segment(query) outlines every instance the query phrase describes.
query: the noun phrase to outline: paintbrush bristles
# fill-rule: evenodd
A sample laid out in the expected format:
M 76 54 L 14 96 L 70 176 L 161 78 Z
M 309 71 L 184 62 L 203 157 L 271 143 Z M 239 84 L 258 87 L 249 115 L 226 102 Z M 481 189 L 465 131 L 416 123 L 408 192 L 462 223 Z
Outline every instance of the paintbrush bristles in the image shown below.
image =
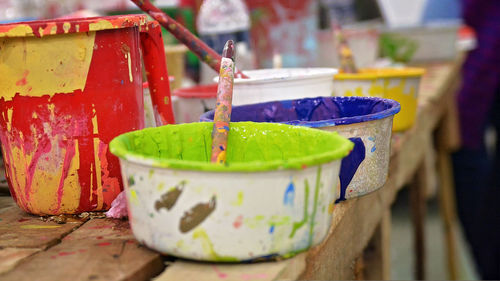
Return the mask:
M 233 40 L 228 40 L 225 45 L 223 50 L 222 57 L 226 58 L 230 58 L 233 62 L 235 61 L 234 57 L 235 53 L 234 43 Z

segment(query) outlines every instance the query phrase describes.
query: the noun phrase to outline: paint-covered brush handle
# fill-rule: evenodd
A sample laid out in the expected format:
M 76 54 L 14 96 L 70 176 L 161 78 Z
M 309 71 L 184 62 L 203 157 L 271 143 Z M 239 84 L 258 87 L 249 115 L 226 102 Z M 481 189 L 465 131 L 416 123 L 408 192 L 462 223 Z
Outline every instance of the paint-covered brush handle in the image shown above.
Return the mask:
M 227 141 L 230 127 L 230 123 L 232 106 L 233 81 L 234 79 L 234 45 L 232 40 L 228 40 L 224 49 L 219 76 L 217 95 L 217 99 L 214 118 L 214 124 L 212 134 L 212 147 L 211 162 L 222 164 L 226 162 Z
M 356 73 L 358 72 L 355 64 L 352 52 L 339 25 L 335 25 L 334 30 L 336 40 L 337 44 L 337 48 L 338 56 L 340 60 L 340 70 L 345 73 Z
M 219 71 L 221 64 L 221 56 L 187 29 L 155 6 L 148 0 L 130 0 L 142 10 L 148 14 L 157 21 L 177 39 L 185 45 L 203 61 L 216 71 Z M 237 71 L 236 77 L 249 78 L 241 72 Z

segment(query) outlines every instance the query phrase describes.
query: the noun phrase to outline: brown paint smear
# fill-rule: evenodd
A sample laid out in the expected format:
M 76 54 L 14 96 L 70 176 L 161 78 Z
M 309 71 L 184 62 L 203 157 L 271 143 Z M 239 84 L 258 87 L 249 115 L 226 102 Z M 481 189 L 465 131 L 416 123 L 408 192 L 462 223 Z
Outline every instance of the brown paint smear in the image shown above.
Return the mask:
M 189 210 L 190 211 L 185 212 L 183 216 L 180 221 L 179 228 L 182 233 L 186 233 L 193 229 L 200 224 L 215 210 L 216 206 L 216 198 L 217 197 L 213 196 L 208 203 L 199 203 Z
M 175 188 L 166 193 L 162 195 L 160 199 L 155 202 L 155 207 L 156 211 L 158 211 L 163 208 L 169 210 L 174 206 L 182 192 L 185 184 L 184 180 L 183 182 L 179 183 Z

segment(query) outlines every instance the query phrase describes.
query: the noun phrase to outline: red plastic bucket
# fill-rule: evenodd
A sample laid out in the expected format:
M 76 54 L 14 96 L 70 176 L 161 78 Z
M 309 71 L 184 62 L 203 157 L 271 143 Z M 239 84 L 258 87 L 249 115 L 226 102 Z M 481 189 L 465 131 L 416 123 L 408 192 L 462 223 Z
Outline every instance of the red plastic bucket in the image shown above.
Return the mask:
M 164 57 L 163 44 L 157 44 L 161 38 L 160 28 L 156 22 L 146 23 L 146 17 L 141 15 L 122 16 L 76 19 L 61 19 L 0 25 L 0 136 L 5 164 L 7 178 L 12 196 L 21 208 L 33 214 L 70 214 L 108 209 L 112 201 L 123 189 L 118 159 L 108 152 L 108 144 L 112 138 L 125 132 L 143 128 L 144 124 L 140 51 L 141 43 L 149 81 L 155 95 L 154 102 L 158 103 L 159 121 L 165 123 L 173 123 L 165 60 L 156 59 Z

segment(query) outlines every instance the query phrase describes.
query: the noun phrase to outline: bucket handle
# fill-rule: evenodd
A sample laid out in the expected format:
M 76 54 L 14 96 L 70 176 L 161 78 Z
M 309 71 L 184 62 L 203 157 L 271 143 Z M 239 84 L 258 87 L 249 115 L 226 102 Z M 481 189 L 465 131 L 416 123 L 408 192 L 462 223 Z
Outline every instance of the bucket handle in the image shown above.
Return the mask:
M 170 88 L 169 81 L 169 77 L 166 65 L 165 47 L 163 43 L 161 27 L 157 21 L 150 21 L 145 26 L 141 26 L 140 35 L 143 58 L 152 101 L 154 114 L 155 118 L 156 126 L 160 126 L 168 124 L 175 124 L 174 114 L 173 113 Z

